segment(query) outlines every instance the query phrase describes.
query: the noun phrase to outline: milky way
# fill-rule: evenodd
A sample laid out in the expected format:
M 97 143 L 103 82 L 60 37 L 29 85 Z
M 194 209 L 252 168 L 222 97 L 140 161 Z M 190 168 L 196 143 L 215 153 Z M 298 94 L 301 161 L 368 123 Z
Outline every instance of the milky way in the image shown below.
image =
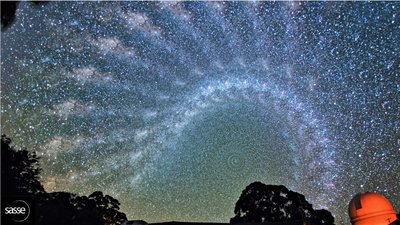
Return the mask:
M 257 180 L 270 184 L 282 184 L 305 195 L 314 208 L 326 208 L 334 214 L 337 222 L 347 222 L 347 204 L 356 193 L 364 191 L 377 191 L 388 197 L 396 207 L 400 207 L 400 186 L 398 181 L 400 150 L 399 128 L 400 78 L 399 52 L 400 48 L 400 2 L 339 2 L 335 3 L 321 2 L 160 2 L 52 2 L 38 7 L 21 2 L 14 25 L 1 34 L 2 78 L 1 88 L 2 118 L 2 132 L 12 138 L 15 144 L 36 151 L 41 157 L 42 181 L 47 191 L 66 191 L 86 195 L 98 190 L 117 198 L 129 219 L 143 219 L 150 222 L 171 220 L 228 222 L 241 191 L 250 183 Z

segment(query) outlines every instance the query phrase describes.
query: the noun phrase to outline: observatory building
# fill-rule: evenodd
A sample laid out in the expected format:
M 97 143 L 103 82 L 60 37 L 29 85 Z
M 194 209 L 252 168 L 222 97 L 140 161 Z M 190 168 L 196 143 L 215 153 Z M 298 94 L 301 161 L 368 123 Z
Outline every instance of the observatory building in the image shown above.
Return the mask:
M 398 219 L 395 211 L 391 203 L 383 195 L 375 193 L 369 192 L 365 192 L 367 193 L 358 194 L 354 196 L 349 205 L 349 214 L 351 221 L 352 225 L 385 225 L 398 224 Z

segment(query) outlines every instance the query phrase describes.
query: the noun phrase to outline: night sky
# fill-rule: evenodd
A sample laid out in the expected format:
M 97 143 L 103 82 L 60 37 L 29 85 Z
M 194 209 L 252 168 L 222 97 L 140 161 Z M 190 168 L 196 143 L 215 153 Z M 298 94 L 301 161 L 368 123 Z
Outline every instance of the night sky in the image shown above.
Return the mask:
M 315 208 L 326 208 L 335 215 L 337 224 L 343 221 L 348 225 L 347 204 L 357 192 L 376 191 L 385 195 L 400 211 L 400 56 L 400 2 L 212 2 L 53 2 L 38 6 L 25 2 L 20 4 L 14 24 L 1 34 L 1 132 L 8 135 L 15 145 L 35 151 L 41 156 L 42 182 L 47 191 L 65 191 L 86 195 L 98 190 L 117 198 L 129 219 L 143 219 L 149 222 L 174 220 L 228 222 L 241 191 L 250 183 L 257 180 L 267 184 L 281 184 L 304 195 Z

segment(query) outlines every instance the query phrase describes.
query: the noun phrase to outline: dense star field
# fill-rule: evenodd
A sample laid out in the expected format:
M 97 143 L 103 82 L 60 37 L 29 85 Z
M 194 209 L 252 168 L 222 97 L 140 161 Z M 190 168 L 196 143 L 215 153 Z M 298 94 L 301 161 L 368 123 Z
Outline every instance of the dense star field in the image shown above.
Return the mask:
M 118 199 L 129 219 L 143 219 L 149 222 L 174 220 L 228 222 L 241 191 L 250 183 L 257 180 L 267 184 L 282 184 L 305 195 L 314 208 L 326 208 L 335 215 L 337 224 L 343 221 L 348 224 L 347 206 L 353 195 L 363 191 L 377 191 L 389 198 L 398 212 L 400 205 L 400 185 L 398 180 L 400 171 L 400 64 L 400 2 L 394 2 L 212 2 L 53 2 L 37 7 L 25 2 L 19 5 L 16 21 L 11 28 L 1 33 L 1 132 L 13 139 L 14 144 L 36 151 L 41 157 L 42 181 L 47 191 L 64 191 L 88 195 L 97 189 Z

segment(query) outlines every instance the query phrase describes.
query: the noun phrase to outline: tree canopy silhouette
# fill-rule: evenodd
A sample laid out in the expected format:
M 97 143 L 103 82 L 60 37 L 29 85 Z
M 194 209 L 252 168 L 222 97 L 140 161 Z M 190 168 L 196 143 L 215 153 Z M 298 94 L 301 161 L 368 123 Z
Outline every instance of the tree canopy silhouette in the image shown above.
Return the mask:
M 63 225 L 116 225 L 121 224 L 127 220 L 126 215 L 120 211 L 119 201 L 108 195 L 104 195 L 101 191 L 96 191 L 88 196 L 78 196 L 74 194 L 66 192 L 60 192 L 46 193 L 42 185 L 39 180 L 41 169 L 39 163 L 39 158 L 35 152 L 31 152 L 25 149 L 21 150 L 16 150 L 11 144 L 11 139 L 2 134 L 1 139 L 1 178 L 2 196 L 12 197 L 25 196 L 34 196 L 36 201 L 37 224 L 42 225 L 52 225 L 56 224 Z
M 20 1 L 2 1 L 0 2 L 1 8 L 1 31 L 4 31 L 12 25 L 16 18 L 16 12 Z M 33 5 L 38 5 L 47 3 L 49 1 L 30 1 L 35 4 Z
M 15 19 L 15 16 L 18 4 L 19 4 L 19 1 L 2 1 L 0 2 L 1 6 L 1 29 L 2 31 L 9 27 Z
M 38 207 L 40 216 L 38 224 L 47 225 L 54 224 L 67 225 L 71 224 L 82 225 L 114 225 L 121 224 L 127 220 L 126 215 L 118 210 L 120 203 L 115 199 L 108 195 L 104 195 L 101 191 L 97 191 L 88 196 L 79 196 L 66 192 L 59 192 L 49 193 L 48 198 L 41 202 Z
M 1 139 L 1 180 L 2 196 L 13 196 L 36 195 L 45 193 L 44 189 L 42 185 L 39 180 L 39 175 L 41 170 L 39 166 L 39 158 L 36 154 L 25 149 L 18 150 L 11 146 L 12 140 L 2 134 Z
M 288 190 L 284 185 L 266 185 L 260 182 L 254 182 L 245 188 L 236 204 L 234 212 L 235 216 L 231 219 L 230 223 L 257 223 L 295 221 L 297 220 L 304 221 L 309 221 L 313 224 L 334 224 L 334 219 L 330 212 L 326 210 L 313 210 L 312 205 L 306 201 L 304 195 Z

